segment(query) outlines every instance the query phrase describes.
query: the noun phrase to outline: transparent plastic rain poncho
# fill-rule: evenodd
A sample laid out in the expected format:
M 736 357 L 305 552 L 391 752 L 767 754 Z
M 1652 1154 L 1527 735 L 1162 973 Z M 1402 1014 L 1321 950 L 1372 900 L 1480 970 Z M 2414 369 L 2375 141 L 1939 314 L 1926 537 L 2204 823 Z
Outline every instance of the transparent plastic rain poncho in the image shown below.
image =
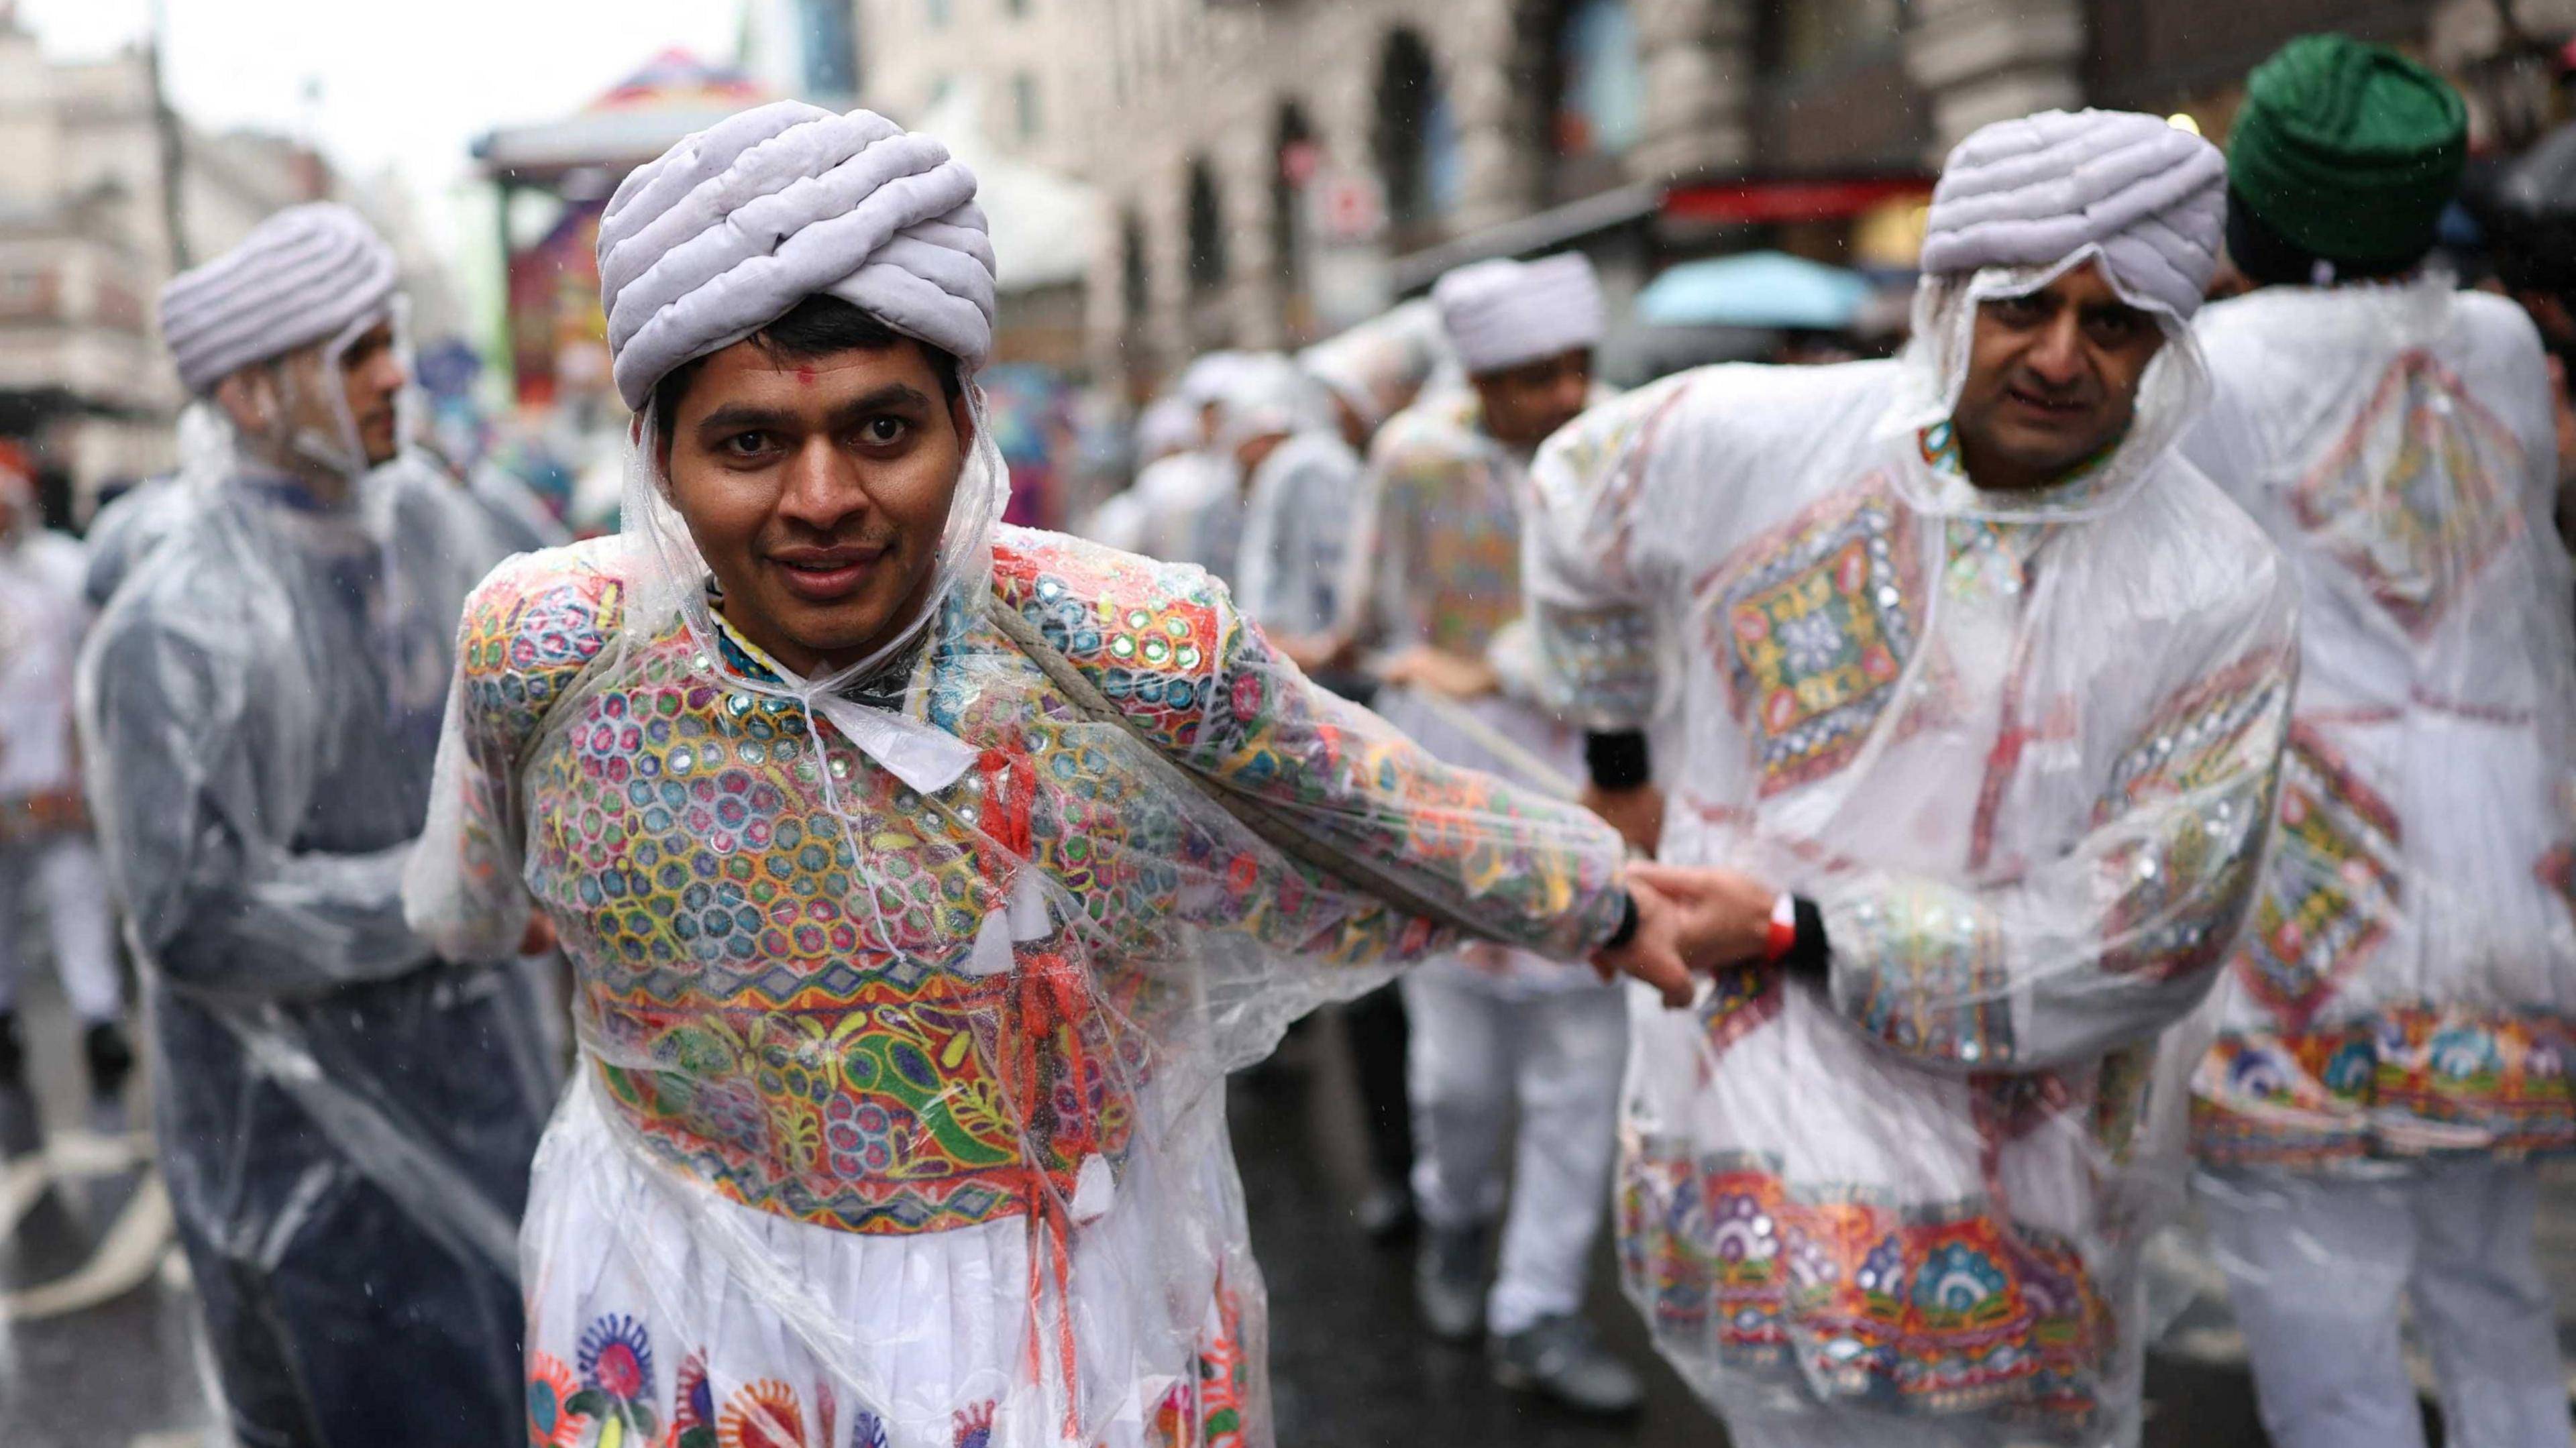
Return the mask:
M 1663 859 L 1732 866 L 1819 904 L 1831 954 L 1822 980 L 1750 968 L 1721 975 L 1690 1016 L 1635 1018 L 1617 1216 L 1625 1281 L 1666 1356 L 1748 1436 L 1806 1443 L 2093 1444 L 2135 1440 L 2141 1358 L 2138 1247 L 2179 1196 L 2188 1046 L 2160 1037 L 2203 999 L 2251 901 L 2294 671 L 2290 579 L 2259 531 L 2169 447 L 2207 388 L 2189 333 L 2169 316 L 2127 436 L 2089 470 L 2038 494 L 1982 494 L 1956 470 L 1948 435 L 1978 301 L 2042 286 L 2063 267 L 1927 278 L 1906 358 L 1822 368 L 1715 367 L 1684 373 L 1596 410 L 1550 441 L 1538 459 L 1528 578 L 1544 654 L 1606 729 L 1644 727 L 1663 704 L 1688 725 L 1657 765 L 1668 792 Z
M 1345 553 L 1360 488 L 1361 461 L 1332 426 L 1322 387 L 1286 357 L 1270 354 L 1236 368 L 1218 405 L 1217 448 L 1232 455 L 1259 438 L 1277 439 L 1240 485 L 1240 510 L 1211 509 L 1207 515 L 1216 534 L 1212 547 L 1226 550 L 1226 576 L 1241 614 L 1265 630 L 1283 638 L 1317 637 L 1340 622 Z
M 1388 719 L 1439 756 L 1498 772 L 1531 787 L 1570 797 L 1581 770 L 1581 736 L 1538 671 L 1524 615 L 1520 568 L 1529 457 L 1485 432 L 1478 393 L 1463 383 L 1424 396 L 1386 422 L 1373 443 L 1352 517 L 1339 599 L 1343 631 L 1388 655 L 1426 646 L 1494 667 L 1496 691 L 1474 699 L 1453 699 L 1420 684 L 1383 688 L 1374 701 Z M 1432 967 L 1443 982 L 1515 996 L 1600 988 L 1600 982 L 1529 954 L 1479 952 Z M 1595 403 L 1611 395 L 1596 388 Z
M 2576 937 L 2568 907 L 2576 881 L 2576 657 L 2567 553 L 2552 523 L 2556 452 L 2548 377 L 2536 333 L 2518 308 L 2433 275 L 2407 284 L 2265 289 L 2205 313 L 2199 329 L 2223 394 L 2185 448 L 2273 534 L 2302 590 L 2302 670 L 2281 787 L 2279 834 L 2250 928 L 2211 1007 L 2219 1037 L 2197 1080 L 2194 1150 L 2210 1166 L 2346 1172 L 2470 1155 L 2513 1157 L 2576 1145 L 2568 1067 L 2576 1058 Z
M 151 503 L 153 543 L 136 550 L 84 653 L 79 686 L 86 784 L 148 990 L 161 1160 L 236 1435 L 248 1445 L 505 1442 L 523 1418 L 512 1380 L 521 1320 L 513 1247 L 530 1162 L 558 1077 L 517 965 L 448 964 L 403 923 L 399 872 L 423 822 L 462 600 L 501 554 L 471 501 L 431 467 L 405 459 L 356 483 L 352 503 L 334 506 L 246 456 L 227 425 L 199 416 L 180 475 Z
M 412 880 L 413 918 L 454 953 L 487 955 L 516 938 L 531 893 L 555 922 L 575 971 L 583 1069 L 541 1155 L 525 1236 L 531 1428 L 539 1442 L 1113 1445 L 1268 1442 L 1263 1300 L 1224 1127 L 1222 1073 L 1260 1057 L 1298 1013 L 1382 982 L 1386 963 L 1440 947 L 1439 915 L 1577 958 L 1617 927 L 1619 843 L 1597 820 L 1435 763 L 1374 718 L 1311 688 L 1201 572 L 994 523 L 1003 473 L 982 437 L 966 462 L 931 605 L 901 644 L 832 678 L 801 682 L 735 633 L 708 600 L 706 567 L 639 451 L 622 536 L 516 560 L 470 606 L 432 836 Z M 1401 910 L 1263 842 L 1327 856 Z

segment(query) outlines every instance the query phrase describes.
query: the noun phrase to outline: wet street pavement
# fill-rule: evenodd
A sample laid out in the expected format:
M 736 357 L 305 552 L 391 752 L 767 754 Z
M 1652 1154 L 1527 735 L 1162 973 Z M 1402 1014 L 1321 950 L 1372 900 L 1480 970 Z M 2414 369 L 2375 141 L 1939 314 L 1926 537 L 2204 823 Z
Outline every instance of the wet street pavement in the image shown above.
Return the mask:
M 153 1170 L 143 1101 L 149 1067 L 137 1072 L 124 1101 L 92 1100 L 78 1057 L 77 1036 L 47 968 L 39 964 L 23 984 L 22 1008 L 31 1061 L 23 1088 L 0 1083 L 0 1443 L 17 1448 L 220 1448 L 195 1366 L 195 1309 L 171 1234 L 169 1205 Z
M 1720 1448 L 1725 1435 L 1670 1371 L 1650 1356 L 1638 1318 L 1618 1295 L 1606 1246 L 1597 1253 L 1592 1313 L 1611 1345 L 1646 1372 L 1650 1396 L 1641 1414 L 1616 1422 L 1588 1421 L 1493 1387 L 1479 1351 L 1441 1345 L 1421 1330 L 1411 1300 L 1409 1255 L 1371 1246 L 1351 1217 L 1365 1180 L 1359 1103 L 1350 1082 L 1338 1022 L 1328 1017 L 1291 1040 L 1275 1066 L 1234 1082 L 1231 1113 L 1258 1255 L 1270 1280 L 1278 1439 L 1283 1448 Z M 0 1086 L 0 1412 L 4 1448 L 224 1448 L 198 1378 L 195 1311 L 141 1130 L 141 1113 L 89 1100 L 58 996 L 41 972 L 28 991 L 33 1094 Z M 2183 1312 L 2150 1364 L 2150 1446 L 2262 1444 L 2239 1346 L 2221 1303 L 2202 1299 Z M 2556 1172 L 2543 1244 L 2563 1304 L 2576 1305 L 2576 1173 Z

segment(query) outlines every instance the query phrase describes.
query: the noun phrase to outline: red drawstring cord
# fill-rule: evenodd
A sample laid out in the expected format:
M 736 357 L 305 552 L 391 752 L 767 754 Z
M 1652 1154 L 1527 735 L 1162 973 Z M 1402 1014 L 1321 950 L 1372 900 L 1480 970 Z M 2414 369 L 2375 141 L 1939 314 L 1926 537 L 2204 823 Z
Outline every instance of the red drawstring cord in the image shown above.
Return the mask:
M 1075 1122 L 1059 1121 L 1052 1145 L 1077 1165 L 1074 1175 L 1047 1167 L 1044 1146 L 1031 1139 L 1030 1123 L 1044 1105 L 1043 1046 L 1059 1035 L 1072 1090 L 1079 1097 L 1088 1082 L 1090 1061 L 1081 1030 L 1089 995 L 1078 967 L 1059 952 L 1015 951 L 1003 1050 L 1007 1061 L 1003 1080 L 1018 1109 L 1030 1220 L 1027 1367 L 1031 1383 L 1042 1383 L 1046 1339 L 1041 1319 L 1047 1281 L 1051 1276 L 1057 1304 L 1056 1351 L 1067 1400 L 1062 1428 L 1067 1441 L 1079 1440 L 1079 1364 L 1070 1311 L 1070 1197 L 1078 1184 L 1078 1166 L 1095 1149 L 1094 1128 L 1087 1111 Z M 986 785 L 983 831 L 1005 857 L 986 872 L 997 893 L 995 908 L 1008 910 L 1019 870 L 1035 869 L 1031 817 L 1036 782 L 1034 763 L 1026 753 L 985 750 L 978 765 Z

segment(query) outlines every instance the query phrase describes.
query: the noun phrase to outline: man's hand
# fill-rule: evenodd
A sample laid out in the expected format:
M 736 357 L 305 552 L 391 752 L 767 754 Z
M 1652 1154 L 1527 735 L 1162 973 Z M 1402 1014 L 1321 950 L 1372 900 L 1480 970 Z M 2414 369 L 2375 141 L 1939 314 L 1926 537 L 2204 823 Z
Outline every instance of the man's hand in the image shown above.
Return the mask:
M 1637 911 L 1637 927 L 1625 945 L 1595 951 L 1591 962 L 1604 981 L 1623 974 L 1656 988 L 1668 1010 L 1688 1008 L 1697 991 L 1681 949 L 1679 907 L 1652 887 L 1637 880 L 1632 869 L 1627 888 Z
M 1651 858 L 1658 846 L 1664 818 L 1664 796 L 1658 787 L 1648 784 L 1624 790 L 1606 791 L 1592 785 L 1586 785 L 1578 798 L 1581 805 L 1613 826 L 1631 846 Z
M 531 911 L 519 945 L 519 953 L 522 957 L 542 954 L 554 949 L 558 942 L 557 933 L 548 916 L 540 909 Z
M 1457 700 L 1473 699 L 1498 692 L 1500 681 L 1494 669 L 1484 659 L 1464 657 L 1429 645 L 1415 645 L 1385 661 L 1378 671 L 1381 682 L 1389 686 L 1418 686 Z
M 1356 646 L 1346 634 L 1328 633 L 1295 636 L 1275 634 L 1270 636 L 1273 647 L 1310 676 L 1319 672 L 1347 666 L 1356 652 Z
M 1779 892 L 1742 873 L 1718 867 L 1682 867 L 1646 862 L 1631 863 L 1626 877 L 1632 893 L 1653 892 L 1672 909 L 1676 953 L 1694 970 L 1711 971 L 1766 958 L 1771 918 Z

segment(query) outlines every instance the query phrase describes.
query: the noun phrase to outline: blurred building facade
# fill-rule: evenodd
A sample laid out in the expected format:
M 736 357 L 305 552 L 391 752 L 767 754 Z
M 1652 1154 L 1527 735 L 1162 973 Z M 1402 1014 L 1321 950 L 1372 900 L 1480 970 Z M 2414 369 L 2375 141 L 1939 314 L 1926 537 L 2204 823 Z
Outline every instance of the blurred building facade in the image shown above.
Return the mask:
M 138 46 L 101 59 L 57 62 L 6 5 L 0 5 L 0 435 L 34 460 L 49 513 L 59 521 L 84 516 L 101 486 L 166 470 L 174 460 L 173 424 L 185 397 L 157 336 L 153 300 L 177 267 L 219 255 L 270 213 L 293 203 L 338 195 L 369 213 L 402 255 L 421 319 L 434 323 L 455 310 L 454 297 L 420 239 L 405 198 L 391 185 L 349 189 L 313 149 L 283 137 L 247 132 L 207 133 L 162 110 L 151 53 Z
M 2220 135 L 2246 70 L 2292 35 L 2334 28 L 2419 49 L 2463 80 L 2486 133 L 2510 132 L 2535 83 L 2531 59 L 2576 30 L 2574 0 L 1319 0 L 853 0 L 861 102 L 913 122 L 972 83 L 987 138 L 1096 186 L 1108 214 L 1086 285 L 1087 351 L 1095 371 L 1141 387 L 1205 347 L 1286 345 L 1311 338 L 1467 259 L 1575 244 L 1596 252 L 1615 298 L 1671 258 L 1764 243 L 1833 259 L 1906 247 L 1905 224 L 1946 148 L 1978 125 L 2045 107 L 2098 104 L 2187 113 Z

